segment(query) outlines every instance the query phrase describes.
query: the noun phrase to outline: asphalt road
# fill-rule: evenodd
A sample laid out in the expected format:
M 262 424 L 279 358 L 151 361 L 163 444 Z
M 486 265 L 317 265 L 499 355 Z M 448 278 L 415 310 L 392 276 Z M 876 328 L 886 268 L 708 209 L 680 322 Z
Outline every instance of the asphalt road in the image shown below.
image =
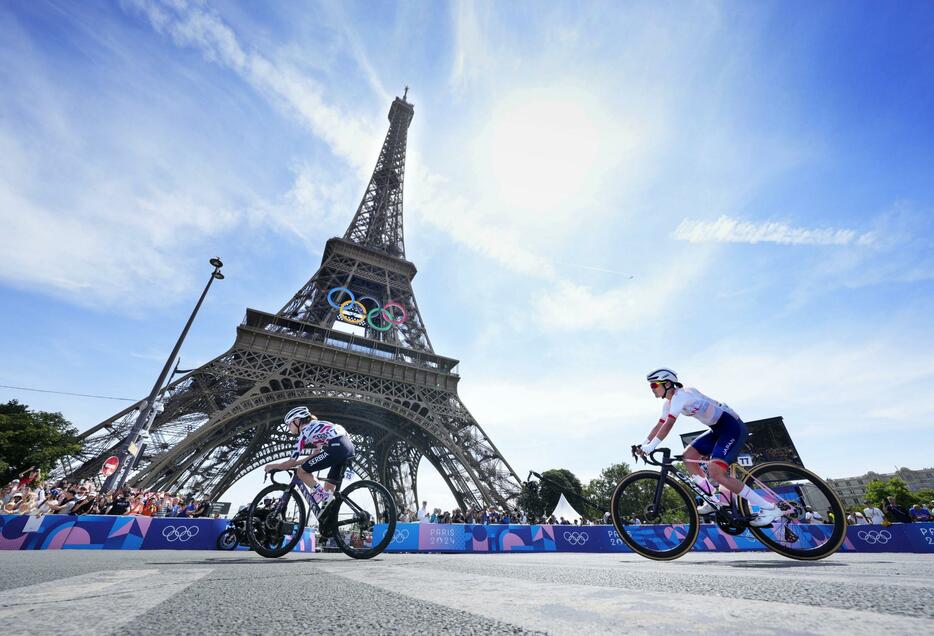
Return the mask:
M 684 633 L 736 631 L 747 634 L 861 633 L 934 633 L 934 555 L 840 554 L 820 562 L 799 562 L 768 554 L 690 554 L 674 562 L 659 563 L 621 554 L 540 554 L 384 555 L 369 561 L 355 561 L 339 554 L 294 554 L 278 560 L 265 560 L 247 552 L 95 551 L 0 551 L 0 630 L 5 634 L 159 633 L 176 634 L 295 632 L 323 634 L 338 633 L 546 633 L 559 634 Z

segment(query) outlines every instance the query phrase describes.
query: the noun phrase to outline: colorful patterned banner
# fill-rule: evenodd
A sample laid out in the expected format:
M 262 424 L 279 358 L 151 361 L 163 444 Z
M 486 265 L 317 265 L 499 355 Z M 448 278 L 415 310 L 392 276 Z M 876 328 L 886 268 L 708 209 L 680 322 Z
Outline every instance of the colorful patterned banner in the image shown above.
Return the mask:
M 448 525 L 409 523 L 399 523 L 387 551 L 410 552 L 632 552 L 611 526 L 509 525 Z M 916 523 L 887 526 L 851 526 L 841 550 L 865 552 L 934 552 L 934 523 Z M 712 524 L 702 524 L 693 551 L 762 551 L 767 549 L 747 531 L 738 536 L 728 535 Z M 646 540 L 673 530 L 672 526 L 640 526 L 632 531 L 646 535 Z M 829 527 L 816 524 L 799 526 L 806 533 L 801 536 L 820 535 Z M 375 540 L 379 540 L 385 532 L 385 525 L 379 523 L 375 532 Z
M 142 516 L 74 516 L 52 515 L 41 516 L 0 515 L 0 550 L 73 549 L 154 549 L 215 550 L 218 535 L 227 527 L 227 520 L 170 518 L 154 518 Z M 611 526 L 433 524 L 399 523 L 387 551 L 403 552 L 631 552 Z M 871 525 L 849 526 L 841 551 L 934 553 L 934 523 L 914 523 L 886 526 Z M 721 532 L 715 525 L 703 524 L 694 547 L 694 551 L 753 551 L 767 549 L 747 532 L 735 537 Z M 294 551 L 315 552 L 315 540 L 313 532 L 308 528 Z M 673 531 L 670 526 L 641 526 L 635 531 L 653 536 Z M 809 533 L 819 534 L 827 528 L 821 525 L 800 526 Z M 378 524 L 374 532 L 377 542 L 383 535 L 386 525 Z
M 48 515 L 44 516 L 0 515 L 0 550 L 61 549 L 113 549 L 117 550 L 156 549 L 187 550 L 215 550 L 218 536 L 228 527 L 228 520 L 216 519 L 157 518 L 142 516 L 78 516 Z M 315 540 L 312 530 L 307 529 L 294 551 L 315 552 Z

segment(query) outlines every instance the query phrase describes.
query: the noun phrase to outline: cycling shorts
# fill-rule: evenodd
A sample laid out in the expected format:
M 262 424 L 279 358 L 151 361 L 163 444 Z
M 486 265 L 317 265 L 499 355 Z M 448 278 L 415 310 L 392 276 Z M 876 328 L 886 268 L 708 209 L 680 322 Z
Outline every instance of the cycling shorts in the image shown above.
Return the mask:
M 300 468 L 310 473 L 326 468 L 331 468 L 326 477 L 329 481 L 336 482 L 341 478 L 341 470 L 345 461 L 353 457 L 355 452 L 354 447 L 349 436 L 345 435 L 333 439 L 323 446 L 322 451 L 302 464 Z
M 694 440 L 690 446 L 704 456 L 709 456 L 711 460 L 716 459 L 722 460 L 729 464 L 735 462 L 748 436 L 748 432 L 745 423 L 725 411 L 710 430 Z

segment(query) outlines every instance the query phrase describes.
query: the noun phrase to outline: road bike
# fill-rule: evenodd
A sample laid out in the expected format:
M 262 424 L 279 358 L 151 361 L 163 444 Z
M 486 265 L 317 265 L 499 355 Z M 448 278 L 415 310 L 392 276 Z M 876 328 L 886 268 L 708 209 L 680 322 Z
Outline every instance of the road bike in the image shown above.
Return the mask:
M 771 550 L 790 558 L 805 560 L 823 559 L 837 551 L 846 537 L 845 511 L 834 491 L 817 475 L 797 465 L 781 462 L 764 463 L 747 469 L 734 463 L 729 468 L 729 475 L 742 481 L 766 500 L 778 506 L 785 513 L 770 526 L 753 527 L 749 525 L 758 508 L 730 492 L 729 505 L 724 505 L 715 490 L 711 495 L 705 492 L 673 461 L 692 461 L 701 465 L 706 472 L 707 461 L 686 460 L 680 455 L 672 456 L 670 449 L 661 448 L 641 457 L 648 464 L 660 467 L 660 471 L 643 470 L 630 473 L 616 487 L 610 502 L 611 516 L 615 529 L 624 542 L 638 554 L 654 560 L 670 560 L 680 557 L 693 547 L 698 537 L 700 521 L 696 503 L 707 502 L 717 509 L 713 520 L 725 534 L 737 536 L 749 529 L 755 538 Z M 807 511 L 821 512 L 829 523 L 806 523 Z M 639 457 L 635 446 L 632 452 L 637 461 Z
M 316 519 L 320 540 L 324 541 L 333 538 L 340 550 L 352 558 L 365 559 L 381 554 L 393 538 L 397 519 L 396 506 L 388 490 L 377 482 L 366 480 L 355 481 L 341 491 L 343 476 L 349 464 L 344 465 L 337 480 L 323 479 L 335 485 L 333 497 L 322 510 L 294 469 L 287 470 L 293 477 L 288 484 L 276 482 L 274 470 L 267 474 L 272 483 L 260 491 L 251 503 L 247 517 L 246 533 L 252 548 L 259 554 L 268 558 L 280 557 L 293 549 L 301 539 L 307 520 L 306 500 Z M 387 524 L 385 532 L 374 539 L 374 528 L 377 522 Z M 264 505 L 263 499 L 272 500 Z

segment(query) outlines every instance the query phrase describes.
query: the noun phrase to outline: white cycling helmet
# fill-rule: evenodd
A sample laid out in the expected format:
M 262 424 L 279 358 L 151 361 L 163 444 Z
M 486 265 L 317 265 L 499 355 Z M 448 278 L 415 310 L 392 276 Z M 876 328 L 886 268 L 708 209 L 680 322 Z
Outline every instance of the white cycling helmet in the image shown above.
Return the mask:
M 652 382 L 670 382 L 678 384 L 678 378 L 675 372 L 666 368 L 661 368 L 650 372 L 647 376 L 647 381 Z
M 306 406 L 300 406 L 292 409 L 286 414 L 283 421 L 287 428 L 295 419 L 307 419 L 312 417 L 312 415 Z

